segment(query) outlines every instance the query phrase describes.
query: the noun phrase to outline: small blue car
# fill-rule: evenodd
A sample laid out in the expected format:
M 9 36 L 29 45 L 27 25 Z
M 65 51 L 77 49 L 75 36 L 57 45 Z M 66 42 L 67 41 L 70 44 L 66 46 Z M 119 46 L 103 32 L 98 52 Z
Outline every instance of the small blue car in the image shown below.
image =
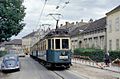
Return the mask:
M 9 55 L 5 55 L 3 58 L 1 65 L 1 69 L 2 71 L 11 70 L 20 70 L 20 64 L 19 57 L 17 55 L 11 54 L 7 54 Z

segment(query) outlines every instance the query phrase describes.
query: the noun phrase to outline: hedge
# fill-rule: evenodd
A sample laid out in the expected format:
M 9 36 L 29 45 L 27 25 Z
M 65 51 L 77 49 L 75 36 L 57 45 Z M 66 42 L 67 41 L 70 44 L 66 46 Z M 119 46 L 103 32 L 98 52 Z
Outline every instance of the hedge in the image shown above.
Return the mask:
M 0 57 L 4 56 L 4 55 L 8 53 L 5 51 L 0 51 Z
M 99 49 L 88 48 L 86 49 L 82 48 L 78 48 L 74 50 L 74 55 L 87 56 L 88 56 L 93 60 L 97 62 L 103 62 L 104 54 L 103 50 Z
M 114 50 L 116 51 L 109 51 L 110 57 L 112 61 L 116 59 L 117 58 L 119 58 L 120 60 L 120 51 Z

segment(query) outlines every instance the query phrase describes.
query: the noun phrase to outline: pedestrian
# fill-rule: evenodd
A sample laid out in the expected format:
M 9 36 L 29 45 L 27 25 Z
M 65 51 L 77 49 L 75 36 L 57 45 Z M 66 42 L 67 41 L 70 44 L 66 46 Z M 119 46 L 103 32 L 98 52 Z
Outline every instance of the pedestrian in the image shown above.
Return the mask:
M 109 68 L 110 64 L 110 57 L 108 52 L 106 53 L 105 54 L 105 58 L 104 59 L 106 66 L 108 66 Z

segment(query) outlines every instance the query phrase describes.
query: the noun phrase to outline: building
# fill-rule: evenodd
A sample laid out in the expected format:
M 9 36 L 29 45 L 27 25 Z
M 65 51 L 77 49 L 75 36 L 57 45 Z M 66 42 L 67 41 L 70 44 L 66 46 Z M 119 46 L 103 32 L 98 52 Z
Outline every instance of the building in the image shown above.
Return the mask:
M 23 37 L 22 38 L 22 46 L 24 53 L 29 53 L 30 52 L 30 48 L 36 43 L 37 40 L 38 42 L 39 37 L 38 35 L 40 35 L 36 32 L 38 31 L 33 31 L 33 32 Z
M 11 51 L 17 53 L 19 53 L 23 51 L 22 48 L 22 40 L 20 39 L 14 39 L 8 42 L 5 42 L 4 44 L 6 52 L 7 51 Z
M 65 22 L 65 25 L 63 25 L 61 24 L 60 28 L 63 29 L 68 29 L 69 31 L 70 32 L 71 32 L 78 27 L 79 27 L 83 25 L 87 24 L 85 21 L 84 23 L 82 19 L 81 22 L 75 22 L 77 23 L 71 22 L 73 23 Z
M 72 51 L 73 50 L 76 48 L 92 48 L 105 49 L 105 35 L 106 31 L 105 33 L 106 23 L 106 17 L 102 18 L 98 20 L 94 21 L 91 19 L 90 20 L 88 24 L 80 26 L 81 27 L 78 27 L 71 32 L 72 47 Z
M 80 31 L 84 30 L 86 27 L 86 25 L 79 25 L 79 27 L 77 27 L 73 30 L 70 32 L 71 38 L 71 45 L 72 51 L 75 49 L 80 47 L 78 42 L 79 42 L 80 37 L 81 39 Z
M 99 19 L 86 25 L 87 27 L 81 34 L 82 38 L 80 39 L 83 39 L 79 41 L 79 45 L 82 46 L 82 44 L 84 48 L 92 48 L 105 49 L 105 41 L 106 27 L 106 17 Z M 83 44 L 82 42 L 83 40 Z
M 112 10 L 110 12 L 106 13 L 107 21 L 107 51 L 112 50 L 120 50 L 120 34 L 119 36 L 120 32 L 120 5 L 118 6 Z
M 51 30 L 49 28 L 46 30 L 40 29 L 42 30 L 38 29 L 37 31 L 33 31 L 33 32 L 23 37 L 22 38 L 22 46 L 25 53 L 30 53 L 31 51 L 31 49 L 30 48 L 42 38 Z
M 5 51 L 5 47 L 6 41 L 0 44 L 0 51 Z

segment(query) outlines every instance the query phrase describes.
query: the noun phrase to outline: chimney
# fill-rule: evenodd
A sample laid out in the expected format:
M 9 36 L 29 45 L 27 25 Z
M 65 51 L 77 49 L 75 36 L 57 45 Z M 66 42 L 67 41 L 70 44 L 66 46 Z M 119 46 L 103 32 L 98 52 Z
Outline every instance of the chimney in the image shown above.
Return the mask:
M 68 27 L 68 23 L 70 22 L 65 22 L 65 26 Z
M 83 19 L 81 19 L 81 22 L 83 22 Z
M 80 23 L 76 22 L 76 26 L 79 26 L 79 24 Z
M 78 24 L 78 22 L 75 23 Z
M 93 21 L 92 17 L 89 21 L 89 23 L 92 23 Z
M 60 27 L 64 26 L 62 25 L 64 24 L 60 24 Z
M 74 25 L 74 22 L 70 23 L 73 25 Z

